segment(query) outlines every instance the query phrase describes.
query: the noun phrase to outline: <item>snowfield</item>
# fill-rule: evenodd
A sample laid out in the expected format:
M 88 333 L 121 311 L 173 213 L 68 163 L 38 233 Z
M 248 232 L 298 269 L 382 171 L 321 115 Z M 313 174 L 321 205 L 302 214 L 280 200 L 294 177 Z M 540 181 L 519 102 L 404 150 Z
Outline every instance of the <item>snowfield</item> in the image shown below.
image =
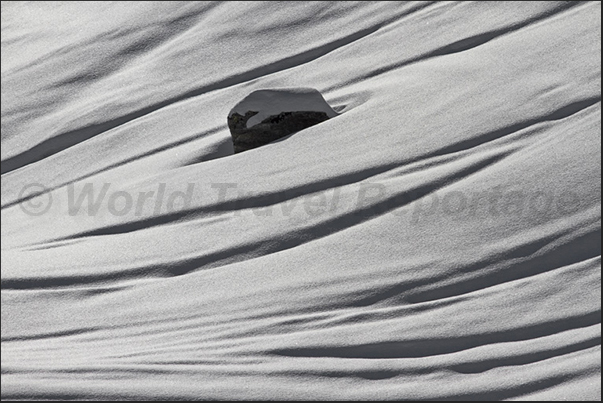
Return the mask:
M 2 2 L 1 252 L 1 399 L 273 400 L 601 400 L 601 3 L 595 2 Z M 262 147 L 235 154 L 226 120 L 230 112 L 268 102 L 267 112 L 318 104 L 331 119 Z M 251 97 L 239 105 L 251 92 L 268 89 L 285 91 L 286 97 Z

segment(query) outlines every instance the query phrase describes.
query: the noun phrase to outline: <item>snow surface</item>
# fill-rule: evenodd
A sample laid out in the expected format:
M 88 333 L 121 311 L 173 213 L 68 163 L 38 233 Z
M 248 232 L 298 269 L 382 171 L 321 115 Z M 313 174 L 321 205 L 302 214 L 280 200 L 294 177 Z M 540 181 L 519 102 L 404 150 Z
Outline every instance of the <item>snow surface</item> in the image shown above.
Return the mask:
M 247 111 L 259 112 L 250 118 L 246 123 L 247 129 L 260 123 L 265 119 L 271 116 L 277 115 L 283 112 L 325 112 L 330 119 L 338 114 L 328 105 L 328 104 L 317 90 L 310 88 L 293 88 L 289 89 L 270 89 L 254 91 L 234 106 L 227 116 L 231 116 L 234 112 L 244 116 Z
M 2 28 L 1 399 L 315 399 L 601 400 L 601 2 L 237 2 L 2 2 Z M 255 90 L 299 87 L 318 89 L 338 116 L 266 146 L 234 155 L 226 119 L 231 107 Z M 79 211 L 74 204 L 90 190 L 97 204 L 82 201 Z

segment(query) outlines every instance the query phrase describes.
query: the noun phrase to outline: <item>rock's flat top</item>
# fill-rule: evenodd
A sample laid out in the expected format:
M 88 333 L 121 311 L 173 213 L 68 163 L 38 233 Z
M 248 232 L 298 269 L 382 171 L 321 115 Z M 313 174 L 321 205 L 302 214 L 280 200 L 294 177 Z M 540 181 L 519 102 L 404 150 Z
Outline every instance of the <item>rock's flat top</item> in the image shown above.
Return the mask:
M 329 118 L 336 116 L 337 114 L 324 99 L 320 92 L 312 88 L 280 88 L 278 89 L 269 89 L 254 91 L 234 106 L 229 113 L 229 117 L 236 113 L 240 115 L 244 115 L 249 111 L 259 112 L 247 121 L 246 127 L 249 128 L 260 123 L 269 117 L 285 112 L 325 112 Z

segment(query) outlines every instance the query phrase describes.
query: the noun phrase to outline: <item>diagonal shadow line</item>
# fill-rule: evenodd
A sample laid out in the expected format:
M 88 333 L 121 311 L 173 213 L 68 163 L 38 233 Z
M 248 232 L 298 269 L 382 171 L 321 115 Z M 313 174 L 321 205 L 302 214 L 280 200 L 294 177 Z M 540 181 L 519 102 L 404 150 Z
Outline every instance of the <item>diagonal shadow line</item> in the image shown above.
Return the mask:
M 374 343 L 349 346 L 283 348 L 272 350 L 272 354 L 280 356 L 295 357 L 321 357 L 371 359 L 413 358 L 418 358 L 449 354 L 482 346 L 492 344 L 524 341 L 547 336 L 572 329 L 589 327 L 601 323 L 601 309 L 575 316 L 507 330 L 459 337 L 423 339 Z
M 386 21 L 309 50 L 245 72 L 237 74 L 207 85 L 195 89 L 108 121 L 78 129 L 62 133 L 43 141 L 29 149 L 14 156 L 1 161 L 0 166 L 0 174 L 5 174 L 48 157 L 91 138 L 101 133 L 117 127 L 175 103 L 213 91 L 229 87 L 267 75 L 282 71 L 308 63 L 325 55 L 343 46 L 350 44 L 375 32 L 388 22 Z M 431 5 L 431 3 L 425 3 L 416 6 L 395 17 L 395 19 L 408 15 Z
M 513 24 L 507 27 L 486 32 L 472 36 L 438 48 L 407 60 L 392 63 L 386 66 L 380 67 L 369 72 L 358 76 L 347 82 L 337 84 L 325 89 L 325 93 L 342 87 L 348 83 L 372 78 L 386 73 L 390 71 L 428 60 L 436 57 L 449 55 L 466 51 L 482 45 L 504 35 L 518 31 L 532 24 L 549 18 L 554 15 L 558 14 L 582 4 L 584 2 L 568 2 L 559 6 L 552 10 L 545 12 L 519 23 Z
M 50 188 L 46 188 L 42 191 L 33 193 L 13 201 L 7 203 L 1 206 L 1 209 L 7 208 L 47 193 L 61 188 L 109 170 L 152 155 L 196 140 L 200 138 L 212 135 L 224 129 L 224 127 L 215 127 L 200 134 L 196 134 L 162 146 L 157 147 L 151 150 L 145 152 L 125 159 L 96 170 L 87 174 L 78 177 Z
M 311 226 L 302 230 L 297 236 L 284 238 L 280 237 L 270 240 L 261 240 L 204 254 L 198 257 L 189 258 L 174 262 L 163 263 L 123 270 L 116 272 L 97 274 L 40 278 L 25 278 L 1 279 L 1 289 L 35 289 L 71 286 L 104 282 L 113 282 L 143 277 L 171 277 L 184 275 L 197 270 L 214 268 L 290 249 L 315 240 L 323 238 L 381 216 L 400 207 L 411 203 L 443 187 L 462 180 L 476 172 L 499 161 L 508 155 L 508 152 L 495 155 L 431 183 L 426 184 L 402 193 L 390 195 L 377 203 L 360 208 L 354 211 L 325 221 L 316 226 Z M 79 234 L 62 239 L 70 239 L 83 236 Z
M 356 172 L 284 190 L 277 193 L 272 193 L 264 195 L 251 196 L 244 200 L 234 200 L 226 201 L 220 204 L 205 206 L 202 211 L 195 209 L 189 209 L 124 224 L 118 224 L 98 229 L 83 232 L 67 237 L 51 240 L 56 241 L 91 236 L 110 235 L 131 232 L 155 226 L 164 225 L 184 219 L 190 219 L 213 212 L 232 211 L 262 207 L 285 202 L 309 193 L 324 191 L 335 186 L 341 186 L 362 181 L 400 166 L 401 163 L 390 163 Z M 560 108 L 548 114 L 511 125 L 489 132 L 471 139 L 452 144 L 440 149 L 429 155 L 415 158 L 402 163 L 411 164 L 423 159 L 455 153 L 472 148 L 511 134 L 542 122 L 565 119 L 599 102 L 602 97 L 598 96 L 575 102 Z M 19 203 L 15 202 L 10 205 Z

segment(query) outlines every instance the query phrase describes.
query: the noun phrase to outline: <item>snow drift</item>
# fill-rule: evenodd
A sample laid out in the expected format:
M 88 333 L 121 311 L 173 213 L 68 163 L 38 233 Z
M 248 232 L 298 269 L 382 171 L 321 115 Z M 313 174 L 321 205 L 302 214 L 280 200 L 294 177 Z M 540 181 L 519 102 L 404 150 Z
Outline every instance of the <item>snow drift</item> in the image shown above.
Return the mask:
M 601 3 L 530 2 L 522 3 L 419 2 L 165 3 L 39 3 L 2 2 L 2 379 L 2 399 L 580 399 L 600 400 L 601 206 Z M 257 89 L 316 87 L 338 116 L 260 148 L 234 155 L 226 117 L 234 104 Z

